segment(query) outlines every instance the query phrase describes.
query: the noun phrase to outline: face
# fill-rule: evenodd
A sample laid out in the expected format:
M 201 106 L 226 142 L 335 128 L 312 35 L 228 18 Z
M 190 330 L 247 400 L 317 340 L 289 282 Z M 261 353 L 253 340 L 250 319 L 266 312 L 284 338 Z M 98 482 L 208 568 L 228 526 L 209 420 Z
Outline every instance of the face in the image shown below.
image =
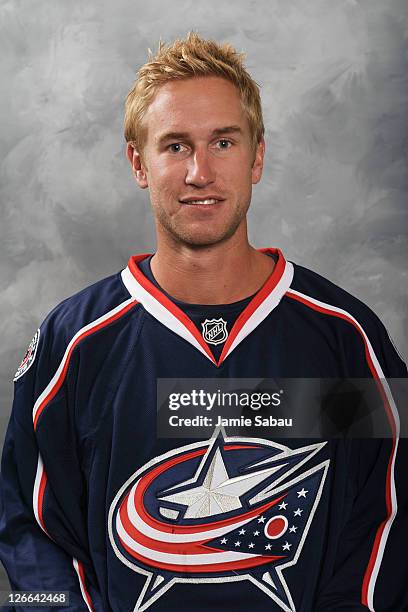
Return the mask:
M 144 118 L 147 136 L 142 159 L 130 144 L 127 152 L 139 187 L 149 188 L 159 237 L 165 237 L 175 242 L 192 246 L 209 246 L 225 241 L 236 233 L 239 228 L 246 230 L 246 214 L 251 200 L 252 186 L 260 180 L 262 172 L 264 145 L 263 141 L 258 145 L 254 162 L 254 155 L 248 121 L 242 106 L 238 89 L 226 79 L 210 76 L 170 82 L 159 88 Z

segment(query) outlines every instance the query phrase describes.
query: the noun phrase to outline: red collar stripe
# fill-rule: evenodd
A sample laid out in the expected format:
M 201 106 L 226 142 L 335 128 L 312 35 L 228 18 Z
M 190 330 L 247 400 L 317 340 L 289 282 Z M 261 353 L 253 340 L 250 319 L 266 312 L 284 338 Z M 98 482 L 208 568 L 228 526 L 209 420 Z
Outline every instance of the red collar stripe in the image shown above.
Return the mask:
M 249 335 L 272 311 L 277 306 L 291 284 L 293 277 L 293 266 L 290 262 L 286 262 L 280 250 L 268 249 L 262 249 L 263 252 L 272 252 L 278 256 L 278 260 L 272 274 L 237 319 L 224 346 L 219 362 L 220 364 L 243 339 Z
M 146 309 L 154 316 L 159 313 L 154 307 L 152 302 L 153 309 L 149 308 L 148 300 L 146 294 L 150 295 L 158 303 L 165 308 L 167 312 L 180 322 L 183 327 L 189 332 L 210 360 L 216 363 L 212 353 L 206 342 L 204 340 L 195 325 L 187 315 L 178 307 L 161 291 L 143 274 L 138 265 L 142 260 L 150 256 L 149 254 L 132 256 L 129 261 L 128 268 L 136 281 L 145 291 L 144 297 L 139 300 Z M 160 320 L 167 326 L 171 327 L 171 319 L 168 319 L 168 324 L 166 325 L 165 321 L 162 316 Z
M 218 363 L 214 358 L 211 350 L 192 320 L 143 274 L 138 264 L 150 255 L 148 254 L 137 255 L 130 258 L 128 266 L 122 273 L 122 279 L 130 294 L 136 298 L 150 314 L 167 327 L 189 342 L 212 362 L 216 367 L 220 366 L 223 362 L 247 335 L 252 332 L 277 305 L 289 287 L 293 277 L 293 265 L 286 262 L 280 250 L 276 249 L 262 249 L 263 253 L 271 254 L 277 257 L 277 262 L 271 275 L 237 319 L 225 344 Z

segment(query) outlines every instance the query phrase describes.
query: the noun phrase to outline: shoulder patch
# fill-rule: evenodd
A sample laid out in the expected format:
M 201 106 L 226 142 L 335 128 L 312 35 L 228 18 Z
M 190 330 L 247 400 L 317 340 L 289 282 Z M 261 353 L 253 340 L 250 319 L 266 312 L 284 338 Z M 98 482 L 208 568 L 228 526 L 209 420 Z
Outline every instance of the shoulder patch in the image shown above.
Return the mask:
M 35 334 L 28 347 L 24 357 L 17 370 L 14 376 L 13 380 L 14 382 L 26 373 L 33 363 L 36 355 L 38 344 L 40 336 L 40 329 L 38 329 Z

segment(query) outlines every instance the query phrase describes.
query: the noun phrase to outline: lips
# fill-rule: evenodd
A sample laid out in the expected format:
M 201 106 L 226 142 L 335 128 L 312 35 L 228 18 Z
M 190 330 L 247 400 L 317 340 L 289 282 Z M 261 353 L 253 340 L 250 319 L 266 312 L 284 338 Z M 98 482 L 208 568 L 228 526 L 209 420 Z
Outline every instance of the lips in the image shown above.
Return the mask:
M 217 195 L 209 194 L 210 195 L 202 196 L 199 198 L 193 196 L 185 198 L 180 199 L 180 203 L 190 205 L 214 205 L 220 202 L 224 201 L 224 199 Z

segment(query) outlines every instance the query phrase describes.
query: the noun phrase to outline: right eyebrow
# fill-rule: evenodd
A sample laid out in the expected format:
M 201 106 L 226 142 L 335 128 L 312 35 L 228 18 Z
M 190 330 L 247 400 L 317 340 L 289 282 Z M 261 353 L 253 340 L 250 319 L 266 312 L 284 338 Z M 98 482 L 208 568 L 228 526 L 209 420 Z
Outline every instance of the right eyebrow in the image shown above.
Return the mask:
M 189 138 L 189 134 L 185 132 L 169 132 L 162 135 L 157 141 L 158 146 L 163 145 L 167 142 L 173 140 L 184 140 Z

